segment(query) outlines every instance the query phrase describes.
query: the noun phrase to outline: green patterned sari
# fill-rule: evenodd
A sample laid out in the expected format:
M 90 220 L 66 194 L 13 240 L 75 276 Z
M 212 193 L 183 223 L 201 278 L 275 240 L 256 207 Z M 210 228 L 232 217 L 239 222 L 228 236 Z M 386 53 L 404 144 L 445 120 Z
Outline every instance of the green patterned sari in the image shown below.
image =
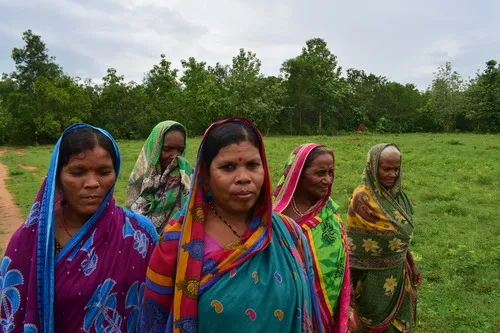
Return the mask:
M 352 283 L 354 292 L 352 306 L 354 310 L 351 332 L 413 332 L 415 324 L 417 290 L 408 258 L 410 254 L 409 249 L 413 232 L 413 206 L 401 186 L 401 170 L 395 185 L 388 190 L 381 186 L 378 179 L 378 167 L 381 153 L 389 144 L 378 144 L 369 151 L 361 183 L 355 190 L 350 200 L 347 223 Z
M 345 333 L 347 329 L 350 293 L 350 281 L 347 252 L 347 241 L 342 221 L 338 211 L 338 206 L 330 197 L 331 187 L 328 194 L 311 208 L 299 219 L 295 221 L 302 229 L 306 237 L 313 259 L 313 266 L 315 274 L 315 288 L 320 304 L 321 321 L 324 332 L 338 332 Z M 289 206 L 295 192 L 307 158 L 312 151 L 321 145 L 315 144 L 305 144 L 296 148 L 289 157 L 285 165 L 284 172 L 273 194 L 274 210 L 281 213 Z
M 161 232 L 168 221 L 185 203 L 188 197 L 192 171 L 190 164 L 183 157 L 179 156 L 171 162 L 162 173 L 160 163 L 160 158 L 165 134 L 174 126 L 184 128 L 184 134 L 187 142 L 187 135 L 185 129 L 181 124 L 174 121 L 164 121 L 155 126 L 146 141 L 140 153 L 129 179 L 126 194 L 126 207 L 134 211 L 146 216 L 153 221 L 158 232 Z M 182 155 L 184 156 L 185 148 Z

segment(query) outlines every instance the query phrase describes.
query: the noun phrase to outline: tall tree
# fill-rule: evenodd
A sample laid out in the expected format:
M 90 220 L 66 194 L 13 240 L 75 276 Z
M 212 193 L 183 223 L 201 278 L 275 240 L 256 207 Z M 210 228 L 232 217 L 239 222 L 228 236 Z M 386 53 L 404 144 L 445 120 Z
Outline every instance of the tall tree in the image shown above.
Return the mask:
M 495 60 L 491 60 L 486 63 L 486 69 L 477 75 L 467 92 L 468 107 L 467 118 L 473 121 L 476 130 L 482 132 L 500 132 L 500 66 Z
M 197 62 L 193 56 L 186 60 L 182 60 L 181 63 L 183 67 L 183 76 L 179 79 L 183 85 L 182 96 L 182 114 L 186 116 L 182 119 L 184 124 L 191 133 L 202 134 L 208 125 L 214 121 L 222 117 L 222 110 L 221 106 L 224 101 L 221 95 L 220 86 L 216 81 L 216 77 L 207 70 L 205 62 Z
M 47 47 L 39 35 L 34 34 L 31 30 L 26 30 L 23 34 L 22 38 L 25 43 L 24 47 L 20 48 L 14 48 L 11 56 L 15 63 L 16 70 L 11 74 L 11 78 L 17 82 L 23 92 L 33 92 L 33 86 L 38 77 L 45 77 L 50 80 L 54 80 L 58 77 L 62 75 L 62 69 L 55 62 L 55 57 L 49 56 Z
M 146 93 L 149 99 L 147 114 L 151 117 L 151 122 L 154 123 L 168 119 L 176 120 L 175 119 L 181 120 L 183 116 L 181 113 L 181 108 L 179 99 L 181 89 L 179 81 L 177 79 L 178 70 L 173 68 L 171 62 L 167 60 L 165 54 L 161 54 L 159 64 L 154 65 L 153 67 L 146 75 L 143 82 Z
M 297 128 L 301 133 L 308 132 L 307 127 L 314 129 L 313 132 L 324 132 L 325 125 L 329 126 L 327 132 L 335 131 L 339 127 L 340 113 L 340 108 L 342 97 L 345 92 L 345 86 L 340 78 L 341 74 L 341 69 L 338 65 L 336 56 L 330 52 L 325 41 L 319 38 L 315 38 L 307 41 L 306 46 L 302 49 L 302 53 L 298 57 L 285 61 L 282 66 L 282 70 L 288 83 L 289 107 L 294 110 L 296 115 L 295 120 L 299 122 Z
M 455 130 L 457 117 L 465 113 L 464 106 L 464 96 L 465 84 L 459 73 L 453 70 L 450 62 L 448 62 L 443 66 L 440 65 L 430 88 L 430 92 L 427 107 L 429 111 L 442 126 L 443 130 L 447 131 L 447 132 Z

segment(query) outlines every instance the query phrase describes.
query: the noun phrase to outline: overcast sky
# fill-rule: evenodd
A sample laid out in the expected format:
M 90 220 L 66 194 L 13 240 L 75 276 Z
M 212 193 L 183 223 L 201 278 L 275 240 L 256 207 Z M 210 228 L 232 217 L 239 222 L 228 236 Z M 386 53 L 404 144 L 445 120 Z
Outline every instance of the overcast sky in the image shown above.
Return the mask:
M 484 63 L 490 59 L 500 60 L 500 0 L 377 0 L 318 0 L 314 1 L 280 0 L 218 0 L 208 1 L 180 0 L 73 0 L 0 0 L 0 72 L 11 72 L 14 67 L 10 57 L 12 48 L 22 46 L 22 31 L 29 29 L 41 36 L 53 56 L 69 75 L 100 80 L 105 75 L 107 68 L 113 67 L 128 80 L 142 81 L 144 74 L 158 62 L 162 53 L 179 69 L 181 60 L 192 56 L 211 65 L 218 61 L 228 65 L 241 47 L 256 53 L 262 63 L 262 72 L 267 75 L 277 75 L 284 60 L 298 55 L 307 39 L 319 37 L 324 39 L 344 70 L 352 67 L 376 74 L 401 83 L 413 83 L 423 89 L 429 85 L 438 66 L 449 60 L 462 77 L 474 76 L 477 70 L 485 67 Z

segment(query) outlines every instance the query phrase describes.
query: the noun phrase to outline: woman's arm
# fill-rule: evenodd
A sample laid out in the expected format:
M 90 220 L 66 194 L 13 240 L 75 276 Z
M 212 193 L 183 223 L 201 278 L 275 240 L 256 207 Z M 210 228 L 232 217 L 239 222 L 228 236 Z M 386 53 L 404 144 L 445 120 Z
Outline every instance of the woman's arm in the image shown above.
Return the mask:
M 154 250 L 150 259 L 146 275 L 146 285 L 144 293 L 142 308 L 140 328 L 140 332 L 159 331 L 164 332 L 166 329 L 174 294 L 175 275 L 177 260 L 178 245 L 180 234 L 180 224 L 168 224 L 166 229 Z
M 407 259 L 411 269 L 412 275 L 412 284 L 417 287 L 418 286 L 421 284 L 422 280 L 421 274 L 416 265 L 413 257 L 410 251 L 408 251 L 407 254 Z

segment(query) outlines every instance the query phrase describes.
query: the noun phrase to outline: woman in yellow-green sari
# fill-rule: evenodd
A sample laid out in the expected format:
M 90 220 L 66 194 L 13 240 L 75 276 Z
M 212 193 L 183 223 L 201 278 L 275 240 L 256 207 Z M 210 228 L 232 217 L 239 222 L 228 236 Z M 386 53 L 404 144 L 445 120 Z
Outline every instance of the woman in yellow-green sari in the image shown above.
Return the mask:
M 401 154 L 396 144 L 377 144 L 370 149 L 360 185 L 356 188 L 350 200 L 348 215 L 348 226 L 347 230 L 349 246 L 352 284 L 354 292 L 352 299 L 353 316 L 350 325 L 351 332 L 413 332 L 415 327 L 417 286 L 421 283 L 421 277 L 409 249 L 414 229 L 413 218 L 413 207 L 401 184 Z

